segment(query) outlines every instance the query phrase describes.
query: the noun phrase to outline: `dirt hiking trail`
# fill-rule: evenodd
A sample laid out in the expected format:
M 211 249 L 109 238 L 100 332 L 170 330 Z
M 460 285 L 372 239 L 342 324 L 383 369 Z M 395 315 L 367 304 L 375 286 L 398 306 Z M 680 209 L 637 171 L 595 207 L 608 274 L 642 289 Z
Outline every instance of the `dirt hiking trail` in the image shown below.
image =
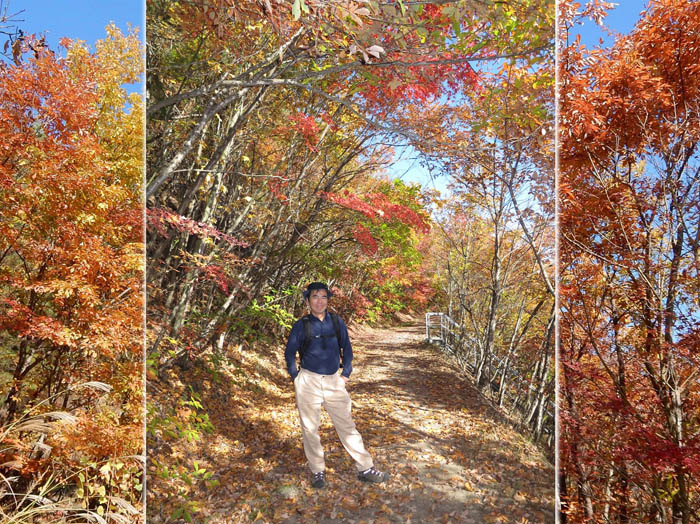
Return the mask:
M 258 361 L 249 383 L 239 379 L 238 390 L 228 391 L 225 380 L 216 385 L 208 384 L 201 372 L 191 374 L 217 431 L 188 452 L 197 453 L 200 465 L 215 473 L 220 486 L 190 493 L 203 504 L 194 522 L 224 523 L 247 522 L 296 524 L 315 523 L 381 524 L 394 523 L 554 523 L 554 469 L 539 449 L 518 432 L 490 405 L 437 347 L 426 344 L 424 326 L 416 320 L 409 325 L 389 328 L 357 328 L 349 330 L 354 350 L 353 372 L 347 387 L 352 399 L 354 420 L 378 468 L 392 475 L 387 483 L 372 486 L 358 481 L 354 464 L 340 443 L 326 412 L 322 410 L 320 433 L 326 456 L 326 489 L 311 489 L 310 476 L 303 453 L 293 388 L 284 365 L 281 347 L 265 366 Z M 238 377 L 250 363 L 247 356 L 240 355 Z

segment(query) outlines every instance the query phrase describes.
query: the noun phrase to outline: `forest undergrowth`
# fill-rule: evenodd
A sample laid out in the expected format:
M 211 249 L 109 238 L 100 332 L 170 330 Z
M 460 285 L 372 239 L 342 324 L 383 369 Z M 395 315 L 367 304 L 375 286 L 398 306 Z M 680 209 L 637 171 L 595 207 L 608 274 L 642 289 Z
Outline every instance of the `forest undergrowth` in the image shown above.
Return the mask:
M 265 523 L 409 523 L 552 522 L 554 518 L 554 471 L 544 454 L 481 395 L 438 348 L 427 344 L 418 319 L 390 328 L 352 327 L 354 350 L 353 374 L 347 386 L 352 398 L 355 422 L 378 468 L 392 474 L 387 484 L 367 486 L 356 479 L 355 465 L 338 440 L 327 413 L 323 412 L 320 432 L 326 455 L 327 488 L 319 491 L 310 487 L 291 381 L 287 375 L 281 346 L 229 346 L 222 355 L 199 359 L 171 369 L 149 384 L 149 399 L 153 407 L 173 405 L 172 399 L 180 397 L 179 408 L 171 414 L 150 408 L 148 522 Z

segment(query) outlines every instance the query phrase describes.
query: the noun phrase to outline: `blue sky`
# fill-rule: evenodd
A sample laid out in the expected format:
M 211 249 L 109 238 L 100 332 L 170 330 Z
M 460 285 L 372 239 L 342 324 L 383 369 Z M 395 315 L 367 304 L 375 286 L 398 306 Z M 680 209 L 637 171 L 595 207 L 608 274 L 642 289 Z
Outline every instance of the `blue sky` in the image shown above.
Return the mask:
M 408 146 L 403 148 L 396 148 L 396 156 L 398 159 L 388 170 L 389 175 L 394 178 L 399 178 L 405 182 L 415 182 L 426 188 L 437 189 L 444 195 L 448 193 L 447 188 L 448 178 L 443 175 L 431 180 L 428 170 L 421 166 L 417 158 L 417 153 L 412 147 Z
M 143 40 L 144 29 L 145 1 L 139 0 L 4 0 L 4 4 L 9 6 L 8 13 L 23 11 L 15 17 L 15 24 L 27 34 L 45 35 L 50 48 L 58 51 L 58 41 L 64 37 L 83 40 L 93 49 L 94 42 L 105 37 L 104 28 L 112 21 L 126 34 L 128 23 L 137 28 Z
M 641 11 L 645 9 L 648 4 L 648 0 L 618 0 L 616 7 L 609 11 L 607 17 L 602 21 L 610 29 L 620 34 L 624 34 L 629 33 L 640 18 Z M 581 34 L 582 42 L 589 48 L 599 45 L 601 37 L 605 46 L 611 45 L 613 41 L 613 37 L 599 28 L 592 20 L 586 20 L 583 26 L 577 26 L 573 28 L 571 38 L 575 38 L 577 33 Z

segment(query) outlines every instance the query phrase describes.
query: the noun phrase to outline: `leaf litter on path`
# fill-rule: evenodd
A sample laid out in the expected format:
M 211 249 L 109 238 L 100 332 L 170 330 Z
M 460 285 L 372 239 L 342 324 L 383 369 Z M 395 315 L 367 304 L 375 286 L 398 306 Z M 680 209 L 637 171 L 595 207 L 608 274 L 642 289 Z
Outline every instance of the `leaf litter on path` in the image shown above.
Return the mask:
M 424 343 L 422 326 L 414 324 L 397 328 L 360 328 L 351 330 L 354 349 L 353 374 L 347 386 L 353 401 L 353 418 L 377 467 L 392 474 L 388 482 L 380 485 L 368 485 L 357 481 L 354 463 L 342 446 L 324 410 L 320 432 L 326 455 L 327 486 L 323 491 L 311 488 L 303 450 L 292 384 L 287 375 L 281 346 L 263 354 L 240 350 L 227 356 L 238 371 L 233 377 L 225 368 L 216 381 L 201 367 L 170 378 L 185 383 L 198 392 L 216 431 L 178 451 L 196 459 L 216 474 L 219 486 L 209 487 L 200 483 L 187 495 L 198 504 L 194 521 L 216 524 L 246 522 L 295 524 L 300 523 L 463 523 L 500 522 L 531 523 L 554 522 L 554 470 L 541 451 L 494 410 L 437 348 Z M 159 507 L 158 485 L 148 500 Z M 164 521 L 167 512 L 160 511 L 152 521 Z

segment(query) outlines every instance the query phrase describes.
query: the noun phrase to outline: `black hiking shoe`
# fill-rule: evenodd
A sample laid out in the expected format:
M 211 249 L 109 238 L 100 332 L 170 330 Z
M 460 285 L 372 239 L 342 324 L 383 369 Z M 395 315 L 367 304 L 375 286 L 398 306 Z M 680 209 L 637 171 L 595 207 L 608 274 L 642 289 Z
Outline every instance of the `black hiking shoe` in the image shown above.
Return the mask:
M 325 473 L 323 471 L 313 474 L 313 475 L 311 483 L 311 486 L 318 489 L 326 487 L 325 486 Z
M 369 469 L 362 472 L 358 472 L 358 479 L 364 482 L 376 483 L 380 483 L 385 481 L 389 479 L 389 474 L 384 472 L 379 471 L 373 467 L 369 468 Z

